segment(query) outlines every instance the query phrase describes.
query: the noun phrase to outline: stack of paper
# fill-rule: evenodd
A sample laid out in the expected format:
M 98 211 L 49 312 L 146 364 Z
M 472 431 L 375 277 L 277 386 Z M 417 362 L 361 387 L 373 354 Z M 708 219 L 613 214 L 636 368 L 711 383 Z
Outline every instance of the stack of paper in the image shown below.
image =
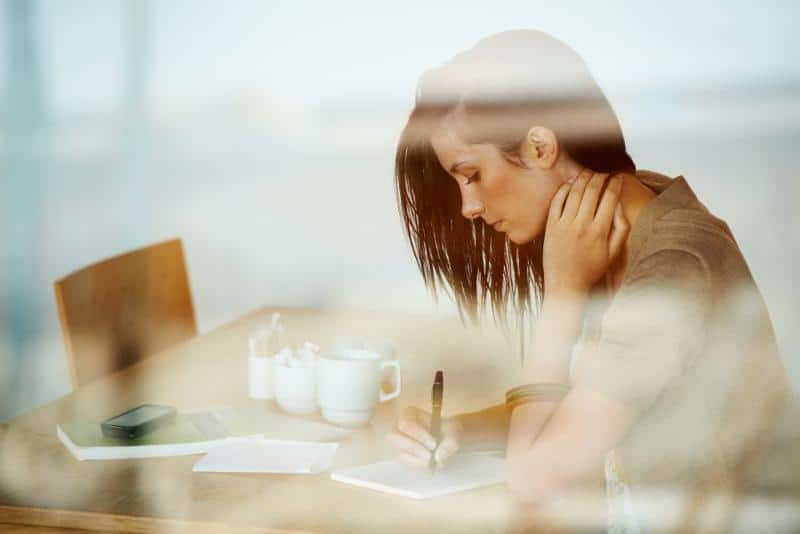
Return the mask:
M 241 408 L 217 408 L 211 411 L 225 427 L 232 430 L 229 436 L 240 436 L 260 434 L 267 439 L 303 441 L 340 441 L 350 436 L 353 430 L 305 417 L 297 417 L 270 410 Z
M 274 473 L 316 473 L 328 470 L 333 460 L 338 444 L 334 443 L 321 443 L 281 440 L 272 440 L 237 438 L 228 438 L 214 447 L 206 456 L 194 465 L 193 471 L 198 472 Z

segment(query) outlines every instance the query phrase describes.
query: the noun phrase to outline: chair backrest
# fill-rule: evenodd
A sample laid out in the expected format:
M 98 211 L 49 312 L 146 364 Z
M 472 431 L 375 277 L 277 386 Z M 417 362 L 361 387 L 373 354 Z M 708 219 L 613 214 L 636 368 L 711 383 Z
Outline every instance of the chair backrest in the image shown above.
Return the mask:
M 197 334 L 195 315 L 181 240 L 175 239 L 137 250 L 102 261 L 73 273 L 54 283 L 55 296 L 66 349 L 73 390 L 163 349 L 191 338 Z

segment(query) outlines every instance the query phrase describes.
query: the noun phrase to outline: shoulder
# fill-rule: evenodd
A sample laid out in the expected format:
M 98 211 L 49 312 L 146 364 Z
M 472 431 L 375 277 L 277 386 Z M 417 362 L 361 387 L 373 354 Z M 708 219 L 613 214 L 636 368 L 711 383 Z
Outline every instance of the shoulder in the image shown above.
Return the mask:
M 700 202 L 683 206 L 676 206 L 666 211 L 652 221 L 650 235 L 646 243 L 645 252 L 651 254 L 661 250 L 675 250 L 682 251 L 704 260 L 709 260 L 722 254 L 739 254 L 739 248 L 726 222 L 710 213 Z
M 692 256 L 705 270 L 714 270 L 714 266 L 721 261 L 727 262 L 730 258 L 738 262 L 743 261 L 738 245 L 727 223 L 722 219 L 712 214 L 696 196 L 693 190 L 681 175 L 676 178 L 658 181 L 661 190 L 656 198 L 647 207 L 643 223 L 639 229 L 641 234 L 635 256 L 630 267 L 634 269 L 642 267 L 641 263 L 645 263 L 652 268 L 654 257 L 663 261 L 673 261 L 681 265 L 693 265 Z M 642 181 L 647 185 L 658 175 L 646 174 Z

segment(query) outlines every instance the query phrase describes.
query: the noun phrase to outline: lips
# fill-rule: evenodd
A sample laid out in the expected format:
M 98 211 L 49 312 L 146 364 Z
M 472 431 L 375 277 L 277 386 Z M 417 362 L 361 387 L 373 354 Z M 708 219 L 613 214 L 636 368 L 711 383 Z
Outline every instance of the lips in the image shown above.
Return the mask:
M 501 231 L 501 227 L 502 227 L 504 221 L 502 219 L 492 223 L 492 227 L 497 231 Z

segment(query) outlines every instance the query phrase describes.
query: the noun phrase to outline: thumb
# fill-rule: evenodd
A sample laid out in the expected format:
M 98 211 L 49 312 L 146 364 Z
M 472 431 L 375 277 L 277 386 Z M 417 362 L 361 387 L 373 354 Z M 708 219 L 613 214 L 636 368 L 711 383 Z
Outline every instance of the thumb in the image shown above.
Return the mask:
M 615 259 L 621 250 L 629 231 L 629 224 L 622 211 L 621 204 L 618 203 L 615 210 L 612 226 L 609 238 L 609 257 L 611 260 Z
M 459 444 L 457 440 L 450 436 L 447 436 L 438 446 L 435 452 L 435 460 L 439 465 L 443 464 L 445 460 L 457 452 L 459 448 Z

